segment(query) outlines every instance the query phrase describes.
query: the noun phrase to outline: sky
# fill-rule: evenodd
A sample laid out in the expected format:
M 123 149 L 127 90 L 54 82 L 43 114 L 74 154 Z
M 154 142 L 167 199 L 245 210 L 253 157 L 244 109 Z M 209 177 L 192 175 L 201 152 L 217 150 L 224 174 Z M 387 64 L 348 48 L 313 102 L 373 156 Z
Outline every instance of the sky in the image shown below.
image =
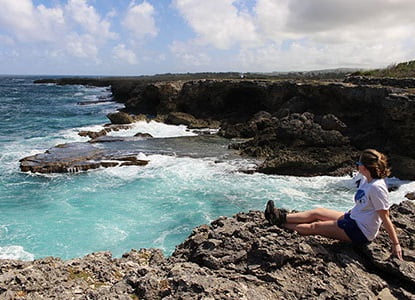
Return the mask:
M 147 75 L 167 73 L 222 72 L 260 72 L 317 70 L 335 68 L 377 68 L 415 59 L 415 0 L 157 0 L 0 0 L 0 74 L 83 75 Z

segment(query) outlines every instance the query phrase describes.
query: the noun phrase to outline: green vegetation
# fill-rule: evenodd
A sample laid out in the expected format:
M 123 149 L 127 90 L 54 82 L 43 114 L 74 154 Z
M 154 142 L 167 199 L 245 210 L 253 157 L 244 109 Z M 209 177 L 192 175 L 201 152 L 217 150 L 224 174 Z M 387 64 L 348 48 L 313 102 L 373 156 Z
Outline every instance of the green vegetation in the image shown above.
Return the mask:
M 359 71 L 352 74 L 354 76 L 360 76 L 381 77 L 404 78 L 414 78 L 415 76 L 415 60 L 412 61 L 404 62 L 397 64 L 393 64 L 383 69 L 378 69 L 363 71 Z
M 297 72 L 271 72 L 267 73 L 255 72 L 247 72 L 243 73 L 235 72 L 212 72 L 190 73 L 170 73 L 150 75 L 110 77 L 103 76 L 97 77 L 63 77 L 35 80 L 34 83 L 55 83 L 63 85 L 68 84 L 78 84 L 96 86 L 106 86 L 110 85 L 114 82 L 122 83 L 123 82 L 131 82 L 135 81 L 144 82 L 171 81 L 176 81 L 181 80 L 185 81 L 210 79 L 215 80 L 239 80 L 243 79 L 250 80 L 287 80 L 291 79 L 296 80 L 300 79 L 311 80 L 343 80 L 345 76 L 358 69 L 354 69 L 341 68 L 337 69 L 332 69 Z

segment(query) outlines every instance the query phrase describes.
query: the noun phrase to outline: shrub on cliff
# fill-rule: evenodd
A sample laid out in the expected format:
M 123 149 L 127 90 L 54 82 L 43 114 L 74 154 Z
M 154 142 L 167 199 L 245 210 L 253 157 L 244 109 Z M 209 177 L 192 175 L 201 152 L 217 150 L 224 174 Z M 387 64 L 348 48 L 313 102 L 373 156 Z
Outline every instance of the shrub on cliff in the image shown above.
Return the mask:
M 378 69 L 363 71 L 359 71 L 352 74 L 354 76 L 360 76 L 383 77 L 393 77 L 400 78 L 411 77 L 415 77 L 415 60 L 412 61 L 404 62 L 397 64 L 393 64 L 387 67 L 382 69 Z

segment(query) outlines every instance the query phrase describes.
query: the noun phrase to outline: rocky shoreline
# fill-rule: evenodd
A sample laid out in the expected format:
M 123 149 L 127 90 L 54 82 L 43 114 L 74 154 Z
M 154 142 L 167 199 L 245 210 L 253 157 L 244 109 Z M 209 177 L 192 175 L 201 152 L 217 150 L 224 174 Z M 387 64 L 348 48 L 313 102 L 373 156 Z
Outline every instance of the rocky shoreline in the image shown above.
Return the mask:
M 0 299 L 292 299 L 415 299 L 415 203 L 408 200 L 391 207 L 391 216 L 403 248 L 404 262 L 390 256 L 390 243 L 386 233 L 382 230 L 378 238 L 368 246 L 360 248 L 321 237 L 303 237 L 293 232 L 268 225 L 261 211 L 243 212 L 231 217 L 221 217 L 210 224 L 197 227 L 170 257 L 164 257 L 159 249 L 132 250 L 119 258 L 113 258 L 109 252 L 92 253 L 82 258 L 66 260 L 50 257 L 28 262 L 13 260 L 0 260 Z M 53 81 L 58 84 L 82 84 L 111 87 L 114 99 L 125 104 L 126 110 L 109 117 L 114 126 L 127 126 L 142 116 L 173 124 L 185 124 L 192 128 L 220 127 L 219 135 L 229 139 L 236 138 L 250 139 L 243 143 L 230 143 L 230 148 L 237 150 L 243 155 L 256 157 L 263 161 L 256 171 L 271 174 L 282 174 L 302 176 L 327 175 L 343 175 L 350 172 L 360 150 L 369 147 L 376 148 L 390 155 L 394 174 L 401 179 L 415 180 L 415 93 L 409 88 L 383 86 L 377 81 L 373 87 L 372 83 L 246 80 L 212 80 L 155 82 L 132 79 L 81 79 Z M 92 140 L 78 145 L 69 144 L 49 149 L 46 153 L 23 159 L 20 164 L 23 171 L 59 172 L 58 168 L 47 169 L 44 165 L 65 162 L 64 158 L 73 155 L 72 147 L 81 147 L 81 152 L 94 153 L 90 161 L 120 160 L 124 157 L 106 157 L 112 151 L 95 153 L 94 143 L 107 143 L 106 132 L 82 132 Z M 64 172 L 72 168 L 74 163 L 82 165 L 84 160 L 75 155 L 59 170 Z M 138 136 L 133 140 L 121 140 L 122 146 L 152 137 Z M 125 158 L 125 163 L 131 163 L 131 159 Z
M 197 227 L 170 257 L 164 257 L 161 251 L 156 249 L 133 250 L 118 258 L 113 258 L 109 252 L 92 253 L 84 257 L 64 261 L 58 258 L 49 257 L 28 262 L 13 260 L 0 260 L 0 299 L 260 299 L 415 299 L 415 203 L 408 200 L 391 207 L 391 218 L 395 225 L 403 248 L 404 262 L 390 256 L 390 243 L 386 232 L 382 231 L 376 240 L 367 246 L 360 248 L 354 247 L 350 244 L 313 236 L 304 237 L 292 232 L 268 225 L 261 211 L 239 213 L 232 217 L 221 217 L 210 224 Z
M 103 86 L 110 85 L 114 100 L 125 104 L 123 118 L 111 119 L 113 124 L 127 124 L 135 121 L 137 116 L 157 119 L 172 124 L 184 124 L 194 128 L 221 128 L 218 134 L 229 139 L 242 137 L 250 140 L 241 144 L 234 144 L 230 141 L 230 147 L 239 151 L 243 155 L 252 156 L 264 161 L 256 170 L 263 173 L 302 176 L 331 175 L 342 175 L 350 173 L 360 150 L 367 148 L 375 148 L 390 155 L 393 175 L 402 179 L 415 180 L 415 123 L 413 119 L 415 112 L 415 92 L 410 88 L 406 88 L 380 85 L 389 81 L 364 80 L 360 77 L 354 80 L 348 77 L 344 82 L 303 81 L 231 80 L 159 81 L 119 78 L 99 79 L 83 78 L 48 80 L 60 84 L 79 84 Z M 406 80 L 401 86 L 407 86 Z

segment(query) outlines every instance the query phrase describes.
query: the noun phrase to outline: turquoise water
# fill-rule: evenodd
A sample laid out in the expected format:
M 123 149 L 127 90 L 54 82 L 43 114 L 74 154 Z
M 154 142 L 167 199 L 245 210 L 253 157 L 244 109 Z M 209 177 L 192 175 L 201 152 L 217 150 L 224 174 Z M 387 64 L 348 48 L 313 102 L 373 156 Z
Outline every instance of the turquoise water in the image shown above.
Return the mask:
M 90 88 L 79 86 L 34 85 L 32 77 L 0 77 L 0 258 L 16 258 L 29 260 L 47 256 L 57 256 L 65 259 L 82 256 L 93 251 L 109 250 L 117 257 L 132 249 L 155 247 L 162 249 L 167 256 L 189 235 L 194 227 L 210 222 L 220 216 L 230 216 L 238 212 L 256 209 L 263 210 L 267 199 L 275 199 L 280 206 L 300 210 L 323 206 L 340 210 L 351 208 L 354 189 L 353 179 L 346 177 L 341 178 L 329 177 L 304 178 L 284 176 L 250 175 L 237 172 L 242 166 L 247 167 L 252 161 L 230 157 L 225 144 L 216 145 L 215 150 L 194 148 L 199 152 L 184 156 L 141 153 L 141 157 L 151 161 L 145 168 L 136 166 L 102 169 L 73 174 L 52 174 L 46 175 L 23 173 L 19 170 L 19 158 L 43 152 L 56 144 L 88 140 L 77 135 L 80 130 L 90 129 L 99 130 L 108 121 L 105 115 L 123 106 L 115 103 L 107 103 L 92 105 L 77 105 L 81 101 L 88 101 L 111 96 L 107 88 Z M 149 123 L 139 122 L 132 129 L 111 134 L 131 136 L 138 132 L 149 132 L 157 138 L 182 137 L 181 148 L 189 144 L 185 136 L 196 135 L 182 126 L 170 126 L 154 122 Z M 414 182 L 393 181 L 401 187 L 390 195 L 393 203 L 400 202 L 407 191 L 415 189 Z M 223 148 L 223 155 L 217 151 Z

